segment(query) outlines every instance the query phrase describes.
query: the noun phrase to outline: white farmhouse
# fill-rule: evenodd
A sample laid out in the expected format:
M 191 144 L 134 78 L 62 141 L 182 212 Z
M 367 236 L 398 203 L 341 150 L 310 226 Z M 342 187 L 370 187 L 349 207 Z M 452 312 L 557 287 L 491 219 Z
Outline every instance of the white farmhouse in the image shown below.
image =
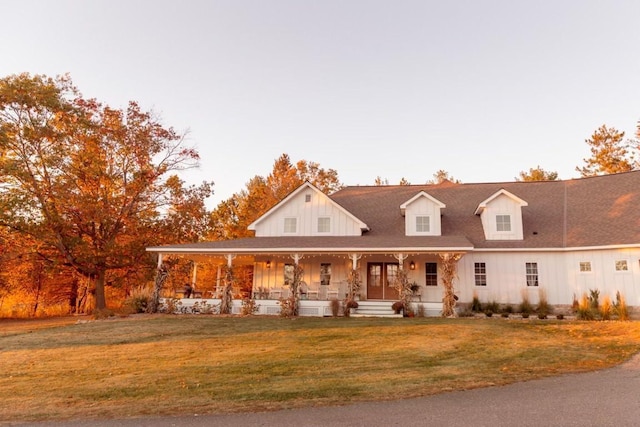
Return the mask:
M 264 313 L 278 311 L 267 302 L 283 296 L 296 262 L 304 271 L 306 298 L 300 313 L 304 315 L 326 315 L 330 298 L 345 298 L 347 274 L 355 267 L 362 279 L 361 301 L 389 305 L 399 297 L 392 283 L 401 268 L 419 285 L 415 304 L 423 304 L 429 314 L 438 315 L 442 302 L 442 258 L 452 254 L 460 255 L 454 287 L 460 303 L 470 303 L 475 294 L 483 301 L 518 304 L 525 292 L 533 303 L 537 301 L 540 289 L 544 289 L 549 302 L 555 305 L 570 305 L 585 292 L 595 290 L 614 299 L 619 291 L 630 306 L 640 306 L 640 171 L 561 181 L 522 182 L 383 186 L 349 186 L 329 196 L 306 182 L 249 226 L 256 237 L 242 239 L 147 248 L 161 257 L 176 255 L 223 264 L 253 266 L 254 294 L 266 299 L 262 304 Z

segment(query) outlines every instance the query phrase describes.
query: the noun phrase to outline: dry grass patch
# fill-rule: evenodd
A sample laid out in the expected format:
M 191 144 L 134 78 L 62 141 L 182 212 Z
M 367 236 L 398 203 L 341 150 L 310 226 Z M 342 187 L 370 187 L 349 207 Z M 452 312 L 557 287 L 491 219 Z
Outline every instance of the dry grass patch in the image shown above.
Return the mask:
M 141 316 L 134 318 L 69 324 L 64 322 L 36 328 L 32 322 L 23 329 L 14 326 L 10 334 L 0 334 L 0 394 L 3 404 L 0 410 L 0 421 L 136 416 L 150 414 L 204 413 L 264 410 L 427 395 L 444 391 L 507 383 L 567 372 L 583 371 L 611 366 L 628 358 L 640 349 L 640 324 L 636 322 L 596 322 L 512 321 L 465 319 L 380 319 L 306 318 L 191 316 Z

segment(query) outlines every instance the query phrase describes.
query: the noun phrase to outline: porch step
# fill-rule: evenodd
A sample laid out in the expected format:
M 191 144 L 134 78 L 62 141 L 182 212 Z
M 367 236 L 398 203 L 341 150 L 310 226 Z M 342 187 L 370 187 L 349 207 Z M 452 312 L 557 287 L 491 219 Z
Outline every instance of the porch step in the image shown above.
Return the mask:
M 356 312 L 351 314 L 351 317 L 376 317 L 401 318 L 404 316 L 401 314 L 396 314 L 392 308 L 393 301 L 358 301 L 358 308 L 354 311 Z

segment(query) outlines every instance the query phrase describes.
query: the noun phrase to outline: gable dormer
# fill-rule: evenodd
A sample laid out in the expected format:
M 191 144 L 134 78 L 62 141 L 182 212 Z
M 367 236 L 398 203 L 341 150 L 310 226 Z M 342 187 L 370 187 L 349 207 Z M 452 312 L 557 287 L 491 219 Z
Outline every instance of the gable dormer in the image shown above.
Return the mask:
M 422 191 L 400 206 L 401 213 L 405 218 L 405 235 L 410 236 L 437 236 L 441 235 L 441 210 L 447 206 L 423 191 Z
M 363 231 L 368 230 L 367 225 L 337 203 L 309 182 L 305 182 L 299 187 L 255 221 L 248 226 L 248 230 L 255 230 L 255 237 L 274 236 L 361 236 Z
M 486 240 L 523 240 L 522 206 L 528 206 L 528 203 L 508 191 L 501 189 L 479 204 L 475 212 L 475 214 L 480 216 Z

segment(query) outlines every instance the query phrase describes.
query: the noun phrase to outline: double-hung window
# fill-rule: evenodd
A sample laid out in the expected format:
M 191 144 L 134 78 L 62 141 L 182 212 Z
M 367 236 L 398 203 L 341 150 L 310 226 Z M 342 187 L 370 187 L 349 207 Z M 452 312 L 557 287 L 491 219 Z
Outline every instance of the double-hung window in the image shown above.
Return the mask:
M 486 286 L 487 284 L 486 269 L 486 264 L 483 262 L 478 262 L 474 264 L 475 280 L 475 286 Z
M 538 281 L 538 266 L 536 262 L 527 262 L 526 265 L 526 280 L 527 286 L 538 286 L 539 282 Z
M 426 275 L 425 278 L 425 285 L 428 286 L 437 286 L 438 282 L 437 269 L 437 263 L 426 263 L 425 266 Z

